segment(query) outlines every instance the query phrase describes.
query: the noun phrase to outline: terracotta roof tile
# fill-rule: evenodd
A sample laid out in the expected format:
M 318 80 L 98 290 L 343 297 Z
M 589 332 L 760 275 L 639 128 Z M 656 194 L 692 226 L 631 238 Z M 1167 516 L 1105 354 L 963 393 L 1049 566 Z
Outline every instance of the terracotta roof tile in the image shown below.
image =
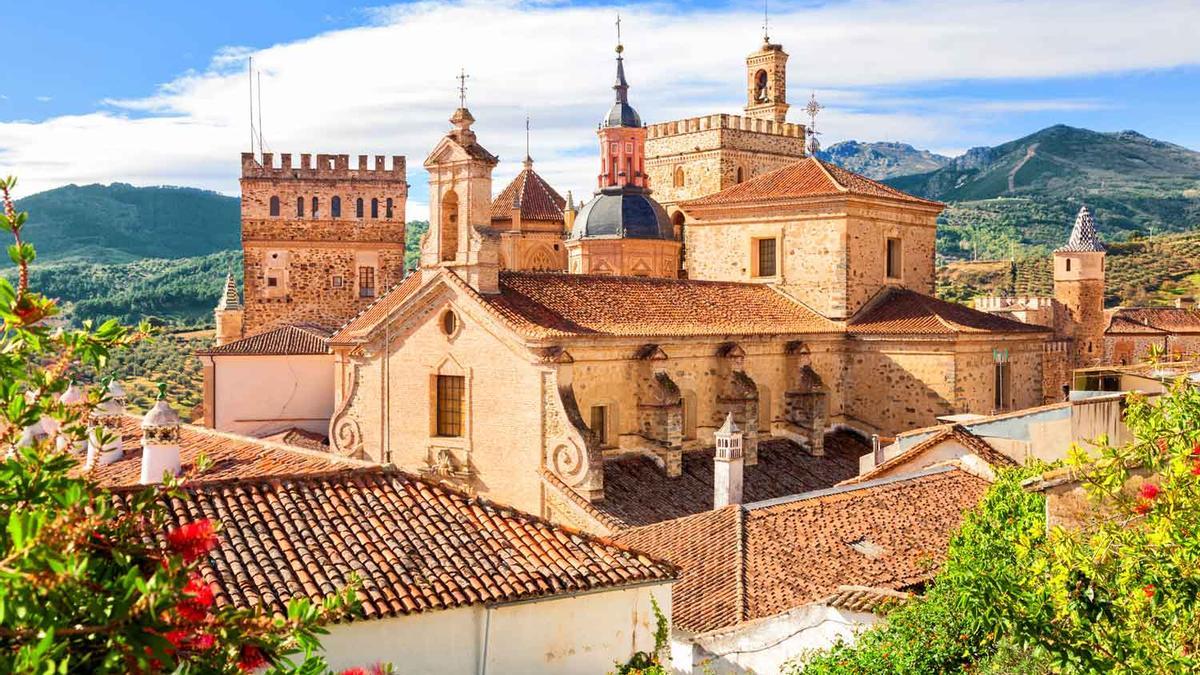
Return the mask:
M 421 286 L 426 277 L 419 272 L 409 273 L 406 278 L 383 294 L 337 330 L 330 339 L 330 342 L 339 342 L 363 336 L 386 318 L 390 313 L 403 304 L 406 299 Z
M 263 440 L 323 452 L 329 452 L 329 439 L 323 434 L 317 433 L 298 427 L 293 427 L 262 437 Z
M 848 194 L 884 198 L 924 205 L 942 207 L 941 203 L 916 197 L 831 164 L 812 157 L 808 157 L 713 194 L 684 202 L 682 207 L 764 202 L 772 200 L 790 200 L 808 197 L 824 197 Z
M 682 475 L 669 478 L 658 465 L 645 456 L 635 455 L 607 460 L 604 464 L 604 500 L 591 505 L 624 528 L 640 526 L 711 510 L 713 506 L 713 449 L 684 452 Z M 760 501 L 829 487 L 857 475 L 860 457 L 870 451 L 869 446 L 852 433 L 840 431 L 825 435 L 825 456 L 815 457 L 790 441 L 775 439 L 759 442 L 758 464 L 744 468 L 743 488 L 745 501 Z
M 987 481 L 952 467 L 941 467 L 900 480 L 888 479 L 762 503 L 737 506 L 620 532 L 616 538 L 621 542 L 673 560 L 682 567 L 682 574 L 673 591 L 673 623 L 686 630 L 704 632 L 767 617 L 834 596 L 845 584 L 903 591 L 932 578 L 965 511 L 977 504 L 989 486 Z
M 174 524 L 210 517 L 220 522 L 220 544 L 202 564 L 202 574 L 216 586 L 218 604 L 240 607 L 260 606 L 281 614 L 292 597 L 318 599 L 344 588 L 352 572 L 363 580 L 359 594 L 365 618 L 377 618 L 493 602 L 503 602 L 674 579 L 676 567 L 603 539 L 555 525 L 540 518 L 436 485 L 400 471 L 376 467 L 335 474 L 185 485 L 183 499 L 166 499 Z M 133 492 L 118 492 L 119 499 Z
M 529 166 L 519 173 L 513 181 L 493 200 L 491 208 L 492 220 L 510 220 L 514 208 L 519 209 L 521 220 L 563 222 L 566 202 L 545 180 Z
M 1200 309 L 1177 308 L 1171 307 L 1132 307 L 1116 309 L 1112 317 L 1112 321 L 1119 321 L 1118 326 L 1131 330 L 1131 325 L 1123 322 L 1130 322 L 1161 331 L 1171 333 L 1195 333 L 1200 332 Z M 1128 332 L 1125 330 L 1114 330 L 1114 324 L 1110 322 L 1109 331 L 1116 332 Z
M 331 332 L 319 326 L 308 324 L 298 324 L 283 326 L 198 352 L 202 354 L 217 355 L 315 355 L 328 353 L 328 340 Z
M 1018 465 L 1016 461 L 996 449 L 984 439 L 974 434 L 958 423 L 944 427 L 900 454 L 888 459 L 874 468 L 851 479 L 844 481 L 839 485 L 850 485 L 866 482 L 877 478 L 904 464 L 908 463 L 947 440 L 957 441 L 972 453 L 994 468 L 1007 467 L 1014 467 Z
M 205 482 L 278 475 L 294 475 L 346 470 L 372 465 L 370 463 L 274 442 L 226 433 L 191 425 L 182 425 L 180 442 L 183 470 L 189 481 Z M 137 485 L 140 477 L 141 439 L 141 417 L 126 414 L 121 420 L 119 430 L 123 440 L 124 456 L 112 464 L 92 467 L 89 476 L 104 488 Z M 210 466 L 204 473 L 194 474 L 196 458 L 202 454 L 209 460 Z
M 935 335 L 973 333 L 1049 333 L 1050 329 L 1037 325 L 1029 324 L 973 309 L 963 305 L 948 302 L 909 290 L 895 287 L 888 287 L 865 305 L 848 323 L 847 329 L 850 334 L 924 334 Z

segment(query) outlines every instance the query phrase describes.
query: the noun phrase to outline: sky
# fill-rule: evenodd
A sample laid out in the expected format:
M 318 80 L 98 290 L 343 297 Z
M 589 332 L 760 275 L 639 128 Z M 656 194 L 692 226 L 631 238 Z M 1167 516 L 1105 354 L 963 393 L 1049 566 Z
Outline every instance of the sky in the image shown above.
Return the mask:
M 631 102 L 647 123 L 740 109 L 744 104 L 744 57 L 763 41 L 763 5 L 760 1 L 611 3 L 544 0 L 472 0 L 379 5 L 301 0 L 288 2 L 14 2 L 0 11 L 5 57 L 0 63 L 0 175 L 17 174 L 22 195 L 68 184 L 124 182 L 140 185 L 187 185 L 236 195 L 240 155 L 250 144 L 247 57 L 260 73 L 263 147 L 272 152 L 407 155 L 411 218 L 425 217 L 427 189 L 421 163 L 445 131 L 458 99 L 456 74 L 468 72 L 466 99 L 481 143 L 503 160 L 494 175 L 497 193 L 520 169 L 528 115 L 535 168 L 562 192 L 590 195 L 597 163 L 595 128 L 612 98 L 616 14 L 620 11 Z M 1104 131 L 1130 130 L 1200 150 L 1200 3 L 1196 0 L 953 0 L 770 1 L 769 36 L 788 52 L 789 120 L 805 123 L 802 107 L 812 91 L 825 107 L 815 122 L 824 146 L 842 140 L 899 141 L 947 155 L 1014 139 L 1059 122 Z

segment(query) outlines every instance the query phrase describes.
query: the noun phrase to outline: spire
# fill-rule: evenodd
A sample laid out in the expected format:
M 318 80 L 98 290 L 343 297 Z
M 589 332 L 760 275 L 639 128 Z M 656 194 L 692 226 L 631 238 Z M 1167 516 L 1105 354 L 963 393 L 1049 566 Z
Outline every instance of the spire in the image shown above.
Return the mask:
M 1104 252 L 1105 248 L 1097 232 L 1093 218 L 1086 206 L 1081 206 L 1074 223 L 1068 243 L 1056 250 L 1063 252 Z
M 604 127 L 642 127 L 640 116 L 629 104 L 628 95 L 629 84 L 626 79 L 623 64 L 623 47 L 620 28 L 621 20 L 619 14 L 616 21 L 617 33 L 617 44 L 615 49 L 617 65 L 616 78 L 613 88 L 615 95 L 614 103 L 602 125 Z
M 530 152 L 530 118 L 527 114 L 525 122 L 526 138 L 526 156 L 523 164 L 525 169 L 532 169 L 533 161 Z
M 218 302 L 217 311 L 234 310 L 238 310 L 242 309 L 237 286 L 231 273 L 227 275 L 223 293 Z
M 764 44 L 770 45 L 769 28 L 769 21 L 768 0 L 764 0 L 764 11 L 763 34 Z
M 617 44 L 615 49 L 617 64 L 617 72 L 616 81 L 613 88 L 616 93 L 616 102 L 627 104 L 628 100 L 627 94 L 629 86 L 626 80 L 623 67 L 623 45 L 621 39 L 621 20 L 618 12 L 616 23 L 617 35 Z

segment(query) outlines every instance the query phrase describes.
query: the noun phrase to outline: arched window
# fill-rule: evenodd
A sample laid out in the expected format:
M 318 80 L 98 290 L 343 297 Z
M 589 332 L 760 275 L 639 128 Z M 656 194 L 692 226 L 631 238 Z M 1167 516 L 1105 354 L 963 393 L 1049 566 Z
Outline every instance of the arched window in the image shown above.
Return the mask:
M 356 203 L 356 217 L 360 219 L 364 218 L 364 200 L 361 198 L 357 198 Z
M 273 196 L 270 198 L 269 207 L 270 211 L 269 212 L 271 217 L 278 217 L 280 214 L 280 200 L 278 196 Z
M 673 183 L 674 187 L 681 187 L 685 186 L 685 175 L 682 167 L 678 167 L 675 169 Z
M 388 220 L 393 218 L 393 198 L 386 198 L 385 216 Z
M 331 199 L 331 217 L 336 218 L 341 218 L 341 201 L 340 196 L 333 196 Z
M 458 241 L 458 208 L 459 204 L 457 195 L 452 189 L 443 197 L 441 205 L 439 229 L 440 259 L 446 261 L 455 260 Z
M 371 219 L 378 219 L 378 206 L 379 206 L 377 197 L 371 200 Z
M 739 166 L 736 168 L 735 177 L 735 183 L 739 184 L 744 181 L 744 173 L 743 168 Z
M 768 101 L 768 76 L 766 70 L 759 70 L 755 76 L 755 94 L 754 98 L 755 102 L 762 103 Z
M 304 197 L 298 197 L 296 204 L 296 216 L 301 218 L 304 214 Z
M 317 196 L 312 197 L 312 202 L 311 217 L 315 219 L 318 217 L 319 205 L 319 201 Z

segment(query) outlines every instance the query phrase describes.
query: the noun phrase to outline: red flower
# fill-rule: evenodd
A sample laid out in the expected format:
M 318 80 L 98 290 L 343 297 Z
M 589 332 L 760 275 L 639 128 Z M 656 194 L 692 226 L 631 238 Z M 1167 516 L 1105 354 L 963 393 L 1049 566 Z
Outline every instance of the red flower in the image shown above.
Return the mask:
M 1152 508 L 1152 503 L 1146 500 L 1139 500 L 1135 506 L 1133 507 L 1133 511 L 1139 515 L 1144 515 L 1150 512 Z
M 174 629 L 166 633 L 164 637 L 176 648 L 181 648 L 188 640 L 191 634 L 190 631 L 183 629 Z
M 357 667 L 353 667 L 345 669 L 339 672 L 338 675 L 385 675 L 386 669 L 380 664 L 375 664 L 369 668 Z
M 196 649 L 202 651 L 209 650 L 215 646 L 215 638 L 213 635 L 205 633 L 201 633 L 196 635 L 192 642 L 192 646 Z
M 1196 441 L 1192 448 L 1191 457 L 1200 459 L 1200 441 Z
M 1169 450 L 1168 441 L 1164 438 L 1159 438 L 1156 442 L 1158 448 L 1161 454 L 1166 454 Z
M 1155 594 L 1156 590 L 1154 584 L 1147 584 L 1142 588 L 1144 595 L 1148 598 L 1152 598 Z
M 253 671 L 267 664 L 266 659 L 259 648 L 254 645 L 242 645 L 237 666 L 243 671 Z
M 1194 462 L 1191 472 L 1194 475 L 1200 476 L 1200 459 Z
M 1158 496 L 1160 491 L 1157 485 L 1150 483 L 1146 483 L 1142 485 L 1139 495 L 1146 500 L 1153 500 Z
M 176 611 L 183 620 L 192 623 L 197 623 L 202 621 L 207 617 L 208 609 L 212 606 L 214 599 L 212 588 L 197 575 L 193 575 L 183 589 L 184 597 L 175 607 Z
M 187 562 L 191 562 L 204 556 L 217 545 L 218 540 L 212 520 L 203 519 L 188 523 L 168 531 L 166 536 L 168 544 L 172 551 L 182 556 Z

